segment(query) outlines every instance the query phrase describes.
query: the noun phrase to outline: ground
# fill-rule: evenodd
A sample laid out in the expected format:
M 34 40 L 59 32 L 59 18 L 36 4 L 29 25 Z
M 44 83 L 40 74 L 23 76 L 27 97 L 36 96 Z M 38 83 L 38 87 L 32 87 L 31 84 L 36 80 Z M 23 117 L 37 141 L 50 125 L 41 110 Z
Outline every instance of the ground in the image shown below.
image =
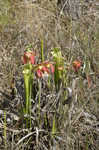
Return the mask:
M 56 149 L 63 150 L 98 150 L 99 144 L 99 89 L 99 25 L 99 3 L 95 0 L 82 1 L 78 0 L 76 5 L 72 5 L 73 1 L 52 1 L 48 0 L 38 1 L 31 1 L 20 0 L 18 1 L 7 1 L 6 5 L 1 0 L 0 3 L 2 6 L 0 18 L 1 18 L 0 25 L 0 96 L 0 149 L 17 149 L 15 150 L 24 149 L 29 150 L 35 149 L 48 150 Z M 60 91 L 56 92 L 54 87 L 52 84 L 53 90 L 47 88 L 46 82 L 42 80 L 41 104 L 40 115 L 40 119 L 38 119 L 38 89 L 37 85 L 38 83 L 36 79 L 33 85 L 35 89 L 34 99 L 32 101 L 32 124 L 31 129 L 26 128 L 22 108 L 24 105 L 24 89 L 22 69 L 23 68 L 22 61 L 22 57 L 27 46 L 31 44 L 37 56 L 37 61 L 41 61 L 40 57 L 41 43 L 42 39 L 44 43 L 44 56 L 46 60 L 52 60 L 51 52 L 53 48 L 57 47 L 61 50 L 66 66 L 72 68 L 72 64 L 74 60 L 79 60 L 83 63 L 80 72 L 78 73 L 73 72 L 72 69 L 66 71 L 66 88 L 72 89 L 72 97 L 70 102 L 65 102 L 69 96 L 65 94 L 64 87 L 61 87 Z M 52 135 L 54 124 L 55 119 L 55 135 Z

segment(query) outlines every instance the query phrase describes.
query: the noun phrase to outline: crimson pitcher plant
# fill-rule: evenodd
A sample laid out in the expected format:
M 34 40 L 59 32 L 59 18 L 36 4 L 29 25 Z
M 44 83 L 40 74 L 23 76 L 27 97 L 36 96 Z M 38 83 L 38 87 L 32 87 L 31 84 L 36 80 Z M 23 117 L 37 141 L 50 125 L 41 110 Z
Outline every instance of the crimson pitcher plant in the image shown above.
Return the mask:
M 23 55 L 22 60 L 24 65 L 23 72 L 24 78 L 24 82 L 25 96 L 25 106 L 26 106 L 24 110 L 24 112 L 27 117 L 27 119 L 29 114 L 31 119 L 31 101 L 32 91 L 33 77 L 32 65 L 34 65 L 35 61 L 35 56 L 34 52 L 33 52 L 28 48 L 29 49 L 25 52 L 24 53 L 24 57 Z M 27 121 L 27 127 L 28 125 L 28 119 Z M 30 125 L 31 127 L 31 123 L 30 121 Z

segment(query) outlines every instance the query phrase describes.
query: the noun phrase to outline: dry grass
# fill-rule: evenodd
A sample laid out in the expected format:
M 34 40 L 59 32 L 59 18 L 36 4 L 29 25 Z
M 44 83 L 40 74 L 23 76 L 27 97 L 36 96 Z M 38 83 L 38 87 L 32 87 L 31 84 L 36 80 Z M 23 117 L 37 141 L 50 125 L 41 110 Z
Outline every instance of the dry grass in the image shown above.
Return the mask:
M 92 8 L 87 7 L 87 11 L 85 15 L 81 15 L 79 19 L 75 20 L 72 20 L 71 17 L 60 13 L 62 9 L 57 7 L 56 1 L 44 0 L 43 1 L 32 3 L 31 1 L 27 3 L 23 1 L 15 2 L 11 7 L 12 11 L 10 11 L 13 22 L 8 22 L 2 29 L 0 39 L 0 117 L 1 115 L 0 124 L 0 149 L 4 149 L 4 135 L 3 137 L 4 121 L 3 117 L 5 109 L 7 111 L 6 134 L 7 141 L 6 141 L 8 148 L 6 149 L 17 149 L 15 150 L 24 149 L 28 150 L 33 149 L 50 150 L 54 149 L 57 150 L 98 150 L 99 144 L 99 77 L 99 28 L 98 26 L 99 22 L 98 11 L 95 3 Z M 44 43 L 44 52 L 45 58 L 50 59 L 50 52 L 52 48 L 56 47 L 60 47 L 63 55 L 65 59 L 66 63 L 72 65 L 73 60 L 78 59 L 82 61 L 83 65 L 82 70 L 82 74 L 76 74 L 72 71 L 67 72 L 67 86 L 73 90 L 72 102 L 68 106 L 68 104 L 63 105 L 62 102 L 63 100 L 64 102 L 63 89 L 59 97 L 59 105 L 57 108 L 56 122 L 56 126 L 57 132 L 54 138 L 52 137 L 51 133 L 53 117 L 53 114 L 56 109 L 52 104 L 56 104 L 57 100 L 57 95 L 53 89 L 53 92 L 43 89 L 42 93 L 42 97 L 41 124 L 38 124 L 37 113 L 36 109 L 38 103 L 33 103 L 32 122 L 32 127 L 31 131 L 25 129 L 25 125 L 23 121 L 23 117 L 21 112 L 19 112 L 21 109 L 20 102 L 18 106 L 15 100 L 11 98 L 11 93 L 13 73 L 17 82 L 20 80 L 22 68 L 21 67 L 21 58 L 27 45 L 31 44 L 40 58 L 40 40 L 43 39 Z M 88 81 L 86 75 L 90 76 L 90 85 L 88 85 Z M 45 112 L 46 112 L 47 126 L 44 121 Z

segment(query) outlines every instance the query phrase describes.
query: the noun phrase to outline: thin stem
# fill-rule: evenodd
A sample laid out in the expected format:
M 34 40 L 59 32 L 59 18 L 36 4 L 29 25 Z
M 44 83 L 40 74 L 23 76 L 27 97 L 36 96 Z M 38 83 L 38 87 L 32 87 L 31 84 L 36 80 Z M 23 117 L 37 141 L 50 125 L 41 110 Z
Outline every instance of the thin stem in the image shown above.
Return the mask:
M 6 141 L 7 141 L 6 128 L 6 110 L 4 113 L 4 137 L 5 149 L 7 149 L 7 145 Z
M 30 95 L 29 102 L 29 106 L 30 118 L 30 129 L 31 127 L 31 103 L 32 91 L 32 87 L 33 79 L 31 75 L 30 86 Z
M 44 59 L 44 55 L 43 48 L 44 50 L 43 44 L 43 40 L 41 40 L 41 60 L 43 63 Z
M 41 96 L 41 80 L 38 80 L 39 90 L 39 103 L 38 108 L 39 106 L 38 110 L 39 108 L 38 112 L 39 116 L 39 123 L 40 121 L 40 108 Z

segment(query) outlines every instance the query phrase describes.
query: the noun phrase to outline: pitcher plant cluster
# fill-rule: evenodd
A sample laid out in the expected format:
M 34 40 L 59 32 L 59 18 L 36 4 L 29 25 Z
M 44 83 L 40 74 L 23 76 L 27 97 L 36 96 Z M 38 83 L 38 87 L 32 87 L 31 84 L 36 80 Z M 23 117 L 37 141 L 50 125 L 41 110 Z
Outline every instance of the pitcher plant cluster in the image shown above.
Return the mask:
M 27 115 L 31 115 L 31 104 L 32 92 L 32 88 L 33 84 L 34 76 L 36 77 L 35 79 L 40 81 L 45 76 L 49 77 L 46 79 L 53 77 L 54 81 L 54 85 L 56 92 L 58 92 L 62 83 L 62 82 L 64 79 L 64 73 L 66 73 L 66 68 L 64 64 L 65 60 L 63 56 L 62 55 L 61 50 L 58 48 L 54 48 L 51 53 L 52 57 L 53 57 L 53 61 L 44 60 L 43 47 L 42 45 L 41 50 L 41 61 L 40 63 L 36 63 L 36 54 L 33 50 L 32 52 L 32 48 L 28 47 L 26 51 L 25 50 L 23 57 L 22 55 L 23 68 L 24 83 L 25 95 L 25 104 L 24 113 Z M 78 72 L 81 66 L 81 62 L 77 60 L 75 60 L 72 65 L 75 72 Z

